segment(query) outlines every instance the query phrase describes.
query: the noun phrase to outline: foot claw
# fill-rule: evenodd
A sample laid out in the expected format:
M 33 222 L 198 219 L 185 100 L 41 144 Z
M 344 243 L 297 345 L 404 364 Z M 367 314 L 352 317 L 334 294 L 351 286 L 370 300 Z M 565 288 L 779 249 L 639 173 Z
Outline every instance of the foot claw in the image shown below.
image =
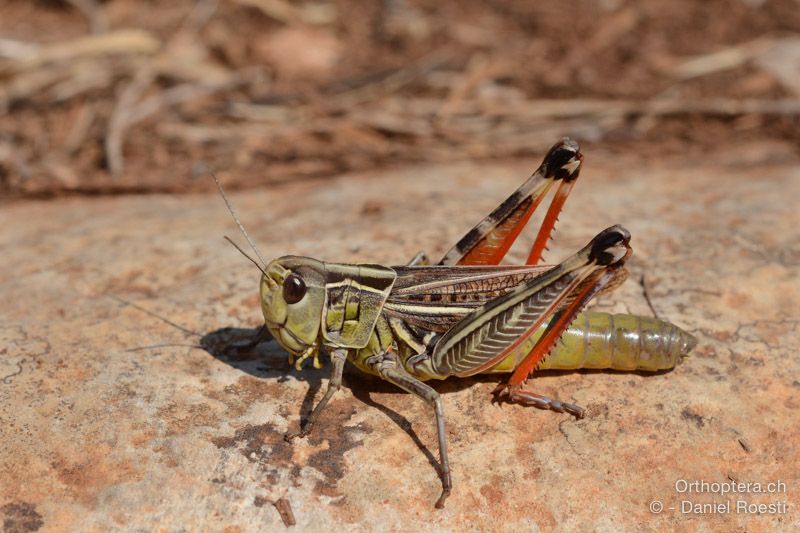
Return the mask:
M 573 415 L 576 419 L 580 419 L 584 418 L 585 414 L 585 409 L 577 405 L 565 403 L 563 404 L 565 412 Z
M 284 440 L 290 444 L 295 438 L 305 438 L 309 433 L 307 429 L 304 429 L 298 432 L 287 432 L 284 436 Z
M 439 509 L 443 509 L 445 505 L 445 501 L 449 495 L 450 493 L 450 489 L 448 488 L 443 488 L 442 492 L 439 498 L 435 504 L 435 508 Z
M 500 405 L 505 401 L 509 401 L 510 392 L 508 384 L 504 383 L 500 383 L 493 389 L 492 394 L 493 395 L 492 402 L 493 404 L 496 403 Z

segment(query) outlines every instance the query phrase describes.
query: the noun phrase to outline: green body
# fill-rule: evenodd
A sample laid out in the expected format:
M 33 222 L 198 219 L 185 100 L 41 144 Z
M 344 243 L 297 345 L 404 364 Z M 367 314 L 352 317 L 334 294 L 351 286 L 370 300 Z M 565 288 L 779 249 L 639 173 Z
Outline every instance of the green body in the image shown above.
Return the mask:
M 545 360 L 538 366 L 538 370 L 606 369 L 624 371 L 645 371 L 654 372 L 674 368 L 686 358 L 696 342 L 693 336 L 673 324 L 654 318 L 623 314 L 611 314 L 599 312 L 585 312 L 580 314 L 564 334 Z M 376 374 L 367 363 L 367 359 L 399 343 L 401 358 L 407 371 L 422 380 L 443 379 L 451 376 L 426 373 L 404 363 L 415 353 L 401 340 L 396 339 L 389 323 L 386 319 L 377 321 L 376 329 L 367 346 L 352 353 L 348 360 L 364 373 Z M 531 350 L 547 328 L 543 324 L 515 350 L 494 366 L 480 373 L 512 373 Z
M 681 363 L 697 342 L 694 337 L 675 325 L 655 318 L 624 314 L 611 314 L 599 312 L 586 312 L 580 314 L 560 339 L 547 358 L 538 366 L 538 370 L 607 369 L 625 371 L 657 371 L 670 369 Z M 510 373 L 530 351 L 545 330 L 543 325 L 532 337 L 521 345 L 519 349 L 488 372 Z
M 404 323 L 392 317 L 391 297 L 396 274 L 395 269 L 374 265 L 352 265 L 320 262 L 309 258 L 287 257 L 273 261 L 267 268 L 268 278 L 262 278 L 261 300 L 266 323 L 273 335 L 290 353 L 300 356 L 300 361 L 312 356 L 316 358 L 320 345 L 328 350 L 346 349 L 348 360 L 364 373 L 377 374 L 369 359 L 395 350 L 406 371 L 421 380 L 444 379 L 455 374 L 436 372 L 427 365 L 413 365 L 408 361 L 429 348 L 421 339 L 415 339 Z M 694 337 L 673 324 L 653 318 L 630 315 L 584 312 L 579 315 L 537 369 L 599 369 L 657 371 L 672 368 L 681 362 L 695 344 Z M 497 364 L 478 373 L 511 373 L 531 351 L 546 329 L 546 323 L 537 329 Z M 288 271 L 300 272 L 308 282 L 308 293 L 300 303 L 289 305 L 282 301 L 279 290 Z M 445 301 L 438 307 L 429 305 L 424 309 L 447 309 L 448 315 L 460 320 L 475 308 Z

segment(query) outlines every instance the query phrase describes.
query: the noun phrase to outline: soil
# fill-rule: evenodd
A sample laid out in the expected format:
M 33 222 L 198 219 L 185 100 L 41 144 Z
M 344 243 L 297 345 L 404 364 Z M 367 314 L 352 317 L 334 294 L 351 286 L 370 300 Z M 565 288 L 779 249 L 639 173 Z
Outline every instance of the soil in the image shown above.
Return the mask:
M 220 237 L 237 229 L 215 194 L 154 195 L 16 201 L 0 210 L 0 302 L 0 521 L 10 531 L 133 531 L 148 530 L 283 531 L 284 521 L 273 503 L 286 499 L 301 531 L 683 531 L 797 531 L 800 526 L 798 394 L 800 390 L 800 283 L 800 237 L 795 206 L 784 200 L 800 196 L 800 170 L 785 165 L 730 169 L 718 188 L 720 162 L 712 157 L 681 165 L 653 162 L 646 179 L 622 158 L 592 157 L 567 203 L 546 260 L 553 263 L 577 250 L 602 228 L 620 221 L 633 233 L 630 279 L 613 293 L 599 297 L 591 310 L 661 317 L 692 333 L 699 342 L 688 358 L 672 371 L 653 373 L 536 371 L 525 389 L 587 408 L 585 419 L 521 406 L 492 404 L 492 391 L 505 375 L 428 382 L 442 395 L 454 488 L 443 511 L 433 508 L 439 493 L 437 436 L 432 411 L 424 402 L 352 367 L 308 438 L 285 441 L 321 398 L 331 373 L 330 358 L 297 371 L 274 340 L 244 349 L 263 321 L 258 303 L 258 271 Z M 435 261 L 480 218 L 518 186 L 529 166 L 523 163 L 460 163 L 343 175 L 320 187 L 309 181 L 231 193 L 231 199 L 266 257 L 298 253 L 330 261 L 400 264 L 424 249 Z M 722 494 L 700 489 L 685 493 L 678 483 L 782 483 L 778 492 Z M 712 515 L 680 510 L 684 502 L 705 506 L 728 501 L 733 510 Z M 735 512 L 738 502 L 778 506 L 762 514 Z M 508 259 L 519 265 L 529 251 L 523 246 Z M 531 245 L 532 228 L 521 237 Z
M 0 195 L 40 197 L 68 194 L 180 192 L 210 189 L 207 168 L 214 168 L 232 189 L 397 165 L 530 157 L 535 161 L 559 137 L 567 134 L 581 141 L 585 151 L 633 154 L 643 166 L 654 159 L 701 156 L 711 150 L 738 150 L 763 141 L 782 143 L 781 158 L 794 162 L 800 154 L 798 46 L 800 11 L 795 0 L 671 1 L 570 0 L 557 2 L 408 1 L 293 3 L 276 0 L 176 1 L 172 3 L 6 0 L 0 7 L 0 168 Z M 775 155 L 768 149 L 750 162 L 758 163 Z

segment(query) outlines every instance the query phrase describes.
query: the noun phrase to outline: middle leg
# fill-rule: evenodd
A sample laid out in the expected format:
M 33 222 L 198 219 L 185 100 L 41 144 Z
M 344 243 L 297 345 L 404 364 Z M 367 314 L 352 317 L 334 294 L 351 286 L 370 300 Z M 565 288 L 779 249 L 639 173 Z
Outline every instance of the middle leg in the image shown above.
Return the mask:
M 430 265 L 430 261 L 427 255 L 424 251 L 419 251 L 407 264 L 407 266 L 425 266 Z
M 406 372 L 393 353 L 390 352 L 381 356 L 377 356 L 371 364 L 381 378 L 420 398 L 433 408 L 435 416 L 440 456 L 440 473 L 442 484 L 442 491 L 434 507 L 441 509 L 450 493 L 452 488 L 452 481 L 447 453 L 444 420 L 443 403 L 439 394 L 432 388 L 418 379 Z

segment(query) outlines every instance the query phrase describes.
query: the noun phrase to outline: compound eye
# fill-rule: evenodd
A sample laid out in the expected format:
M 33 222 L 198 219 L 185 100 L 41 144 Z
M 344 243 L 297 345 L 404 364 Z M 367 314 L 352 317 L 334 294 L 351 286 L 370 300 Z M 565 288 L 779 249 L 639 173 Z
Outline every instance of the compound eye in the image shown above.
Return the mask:
M 293 304 L 302 300 L 306 293 L 306 285 L 303 279 L 299 275 L 292 273 L 286 277 L 283 283 L 283 297 L 287 304 Z

